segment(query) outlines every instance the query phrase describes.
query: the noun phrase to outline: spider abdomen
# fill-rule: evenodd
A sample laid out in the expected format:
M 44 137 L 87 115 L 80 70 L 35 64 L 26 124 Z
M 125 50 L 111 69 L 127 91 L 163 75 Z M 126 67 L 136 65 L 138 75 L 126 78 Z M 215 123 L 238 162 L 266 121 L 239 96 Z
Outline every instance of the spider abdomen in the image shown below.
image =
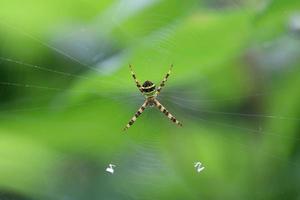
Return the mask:
M 150 81 L 149 82 L 148 80 L 144 82 L 142 86 L 142 90 L 144 94 L 148 96 L 150 95 L 154 95 L 156 90 L 156 85 Z

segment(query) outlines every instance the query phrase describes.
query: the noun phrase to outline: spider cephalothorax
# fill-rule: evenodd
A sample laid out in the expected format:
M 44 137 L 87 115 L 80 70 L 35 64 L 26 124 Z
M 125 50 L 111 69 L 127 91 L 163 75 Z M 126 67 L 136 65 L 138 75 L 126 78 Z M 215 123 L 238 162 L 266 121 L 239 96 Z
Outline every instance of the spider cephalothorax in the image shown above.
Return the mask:
M 143 85 L 140 85 L 139 81 L 137 79 L 135 74 L 132 69 L 131 65 L 129 65 L 133 79 L 134 79 L 137 86 L 141 93 L 145 96 L 146 100 L 145 101 L 129 122 L 124 129 L 125 130 L 129 128 L 136 120 L 142 113 L 146 108 L 148 106 L 153 107 L 151 106 L 155 106 L 162 112 L 173 122 L 180 126 L 182 126 L 182 124 L 167 110 L 164 107 L 156 98 L 159 94 L 161 90 L 164 86 L 171 72 L 171 70 L 173 66 L 171 64 L 171 67 L 169 71 L 166 75 L 157 89 L 156 90 L 156 85 L 152 82 L 148 80 L 143 83 Z

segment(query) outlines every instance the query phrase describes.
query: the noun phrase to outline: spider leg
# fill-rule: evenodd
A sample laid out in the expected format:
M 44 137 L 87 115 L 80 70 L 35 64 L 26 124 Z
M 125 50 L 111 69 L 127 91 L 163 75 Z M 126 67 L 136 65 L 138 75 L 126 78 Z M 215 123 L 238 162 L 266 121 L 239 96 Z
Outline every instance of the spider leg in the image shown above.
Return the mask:
M 168 72 L 160 84 L 160 85 L 157 90 L 157 95 L 160 93 L 161 89 L 165 86 L 165 82 L 166 82 L 168 78 L 171 73 L 172 67 L 173 69 L 173 63 L 170 67 L 169 71 Z
M 154 102 L 155 100 L 155 104 L 158 109 L 163 113 L 173 122 L 180 126 L 182 126 L 182 123 L 180 122 L 170 113 L 169 112 L 162 104 L 161 105 L 159 101 L 155 99 Z
M 141 84 L 139 82 L 137 79 L 135 74 L 133 70 L 131 65 L 129 63 L 129 69 L 130 67 L 131 74 L 136 84 L 136 85 L 140 91 L 141 92 L 143 93 Z
M 136 120 L 143 112 L 146 108 L 148 104 L 148 103 L 147 99 L 143 104 L 138 110 L 135 114 L 131 119 L 123 130 L 125 131 L 126 130 L 131 127 Z

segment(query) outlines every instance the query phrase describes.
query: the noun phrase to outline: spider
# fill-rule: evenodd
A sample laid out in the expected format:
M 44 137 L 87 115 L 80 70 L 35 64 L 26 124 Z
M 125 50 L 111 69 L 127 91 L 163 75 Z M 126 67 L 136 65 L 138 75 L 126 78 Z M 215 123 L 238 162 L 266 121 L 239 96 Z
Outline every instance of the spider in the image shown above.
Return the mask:
M 151 107 L 155 106 L 163 113 L 173 122 L 182 127 L 182 123 L 180 123 L 156 98 L 160 93 L 162 88 L 165 86 L 165 82 L 166 82 L 170 74 L 173 67 L 173 65 L 172 64 L 168 72 L 162 81 L 157 89 L 156 90 L 156 85 L 152 82 L 148 80 L 147 80 L 141 85 L 137 79 L 131 65 L 129 65 L 130 70 L 133 78 L 136 84 L 136 85 L 140 91 L 145 97 L 145 101 L 135 114 L 128 123 L 124 129 L 124 131 L 131 127 L 137 119 L 143 112 L 146 108 L 147 106 Z

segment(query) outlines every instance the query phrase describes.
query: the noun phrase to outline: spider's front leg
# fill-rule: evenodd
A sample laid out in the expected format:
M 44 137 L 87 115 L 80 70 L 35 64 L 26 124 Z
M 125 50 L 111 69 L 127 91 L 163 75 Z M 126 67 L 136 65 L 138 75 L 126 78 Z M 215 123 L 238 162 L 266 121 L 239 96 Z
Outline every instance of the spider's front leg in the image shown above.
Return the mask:
M 131 65 L 129 63 L 129 67 L 133 78 L 136 84 L 136 85 L 140 91 L 142 94 L 143 92 L 142 87 L 137 78 L 136 77 L 136 76 L 133 70 Z
M 143 112 L 146 108 L 148 104 L 148 103 L 147 99 L 143 104 L 138 110 L 135 114 L 131 119 L 123 130 L 125 131 L 126 130 L 131 127 L 136 120 Z
M 177 120 L 162 104 L 156 99 L 154 101 L 157 108 L 164 114 L 173 122 L 180 126 L 182 126 L 182 123 Z
M 166 82 L 168 78 L 171 73 L 173 67 L 173 63 L 170 67 L 170 68 L 168 72 L 160 84 L 160 85 L 157 90 L 157 95 L 160 93 L 161 89 L 165 86 L 165 82 Z

